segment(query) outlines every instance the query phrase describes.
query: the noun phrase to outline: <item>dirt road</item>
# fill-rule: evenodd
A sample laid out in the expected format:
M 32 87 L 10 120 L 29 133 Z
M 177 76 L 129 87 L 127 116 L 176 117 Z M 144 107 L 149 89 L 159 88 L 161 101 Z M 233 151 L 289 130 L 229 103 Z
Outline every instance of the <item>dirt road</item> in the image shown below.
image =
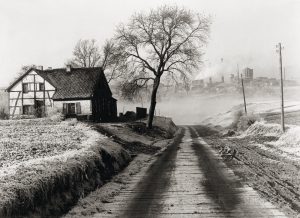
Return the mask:
M 93 215 L 93 217 L 286 217 L 275 206 L 261 198 L 253 189 L 243 183 L 222 161 L 219 157 L 203 139 L 203 137 L 213 133 L 210 129 L 200 126 L 184 127 L 182 133 L 177 138 L 145 172 L 134 175 L 129 179 L 127 186 L 111 199 L 105 203 L 105 209 Z

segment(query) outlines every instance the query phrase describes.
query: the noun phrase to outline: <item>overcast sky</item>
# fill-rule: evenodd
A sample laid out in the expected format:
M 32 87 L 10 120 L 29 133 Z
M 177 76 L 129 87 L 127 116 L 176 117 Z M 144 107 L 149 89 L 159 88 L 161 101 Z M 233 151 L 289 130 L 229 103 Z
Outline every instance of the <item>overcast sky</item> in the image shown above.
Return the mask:
M 300 56 L 296 51 L 300 52 L 300 0 L 175 0 L 171 1 L 155 0 L 109 0 L 105 1 L 93 0 L 0 0 L 0 86 L 7 86 L 16 75 L 21 66 L 31 64 L 42 65 L 46 68 L 62 67 L 67 59 L 71 57 L 73 47 L 79 39 L 96 39 L 101 47 L 105 40 L 113 36 L 116 25 L 127 20 L 136 11 L 146 11 L 150 8 L 154 8 L 163 4 L 176 4 L 212 16 L 213 20 L 210 39 L 204 59 L 205 65 L 197 78 L 201 78 L 207 74 L 224 72 L 224 74 L 235 73 L 237 64 L 242 68 L 248 66 L 254 69 L 255 76 L 260 75 L 278 77 L 278 57 L 275 46 L 279 41 L 284 45 L 283 60 L 286 67 L 288 76 L 293 77 L 300 75 Z

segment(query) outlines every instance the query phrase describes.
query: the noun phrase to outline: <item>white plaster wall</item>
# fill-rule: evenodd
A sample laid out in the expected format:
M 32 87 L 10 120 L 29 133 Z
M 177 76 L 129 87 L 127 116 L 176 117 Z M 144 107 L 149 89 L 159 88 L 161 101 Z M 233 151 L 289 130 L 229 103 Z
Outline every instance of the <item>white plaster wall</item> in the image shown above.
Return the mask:
M 9 95 L 10 100 L 12 98 L 17 98 L 18 96 L 18 92 L 10 92 Z
M 45 90 L 51 90 L 49 91 L 45 91 L 45 102 L 47 107 L 49 107 L 53 106 L 53 102 L 52 99 L 53 95 L 55 92 L 55 87 L 53 87 L 50 83 L 46 81 L 42 77 L 37 74 L 35 70 L 33 70 L 30 72 L 21 80 L 13 87 L 11 88 L 11 92 L 9 92 L 9 105 L 11 106 L 9 110 L 11 116 L 13 114 L 14 108 L 12 108 L 16 105 L 17 106 L 15 110 L 15 115 L 20 115 L 22 111 L 22 95 L 23 97 L 23 105 L 34 105 L 34 100 L 32 99 L 25 99 L 28 98 L 34 98 L 34 84 L 30 84 L 29 83 L 31 92 L 30 90 L 28 93 L 22 93 L 22 83 L 33 82 L 34 82 L 34 76 L 35 74 L 36 90 L 36 99 L 39 100 L 43 100 L 43 91 L 38 91 L 39 87 L 39 83 L 44 83 L 44 80 L 45 82 Z M 49 95 L 51 99 L 50 101 L 49 99 Z M 18 96 L 19 95 L 19 99 L 17 100 Z
M 16 107 L 15 110 L 15 114 L 14 112 L 15 116 L 21 115 L 21 107 Z M 13 113 L 14 108 L 11 107 L 9 113 L 10 111 L 10 115 L 14 114 Z
M 23 93 L 23 98 L 34 98 L 34 92 L 29 92 L 27 93 Z M 21 97 L 22 97 L 22 96 L 21 95 Z
M 34 76 L 32 75 L 35 75 L 35 79 L 36 83 L 43 83 L 44 81 L 44 79 L 33 71 L 32 71 L 20 81 L 13 87 L 12 86 L 11 91 L 22 91 L 22 81 L 23 83 L 30 82 L 34 82 Z M 45 81 L 45 89 L 47 90 L 51 90 L 55 91 L 55 87 L 52 86 L 49 82 Z M 34 88 L 33 84 L 29 84 L 31 85 L 31 90 L 35 89 Z M 36 88 L 38 88 L 38 84 L 36 84 Z
M 9 104 L 10 102 L 10 106 L 16 106 L 14 105 L 18 106 L 21 106 L 22 104 L 22 103 L 20 98 L 18 101 L 14 99 L 10 99 Z
M 85 115 L 92 114 L 91 107 L 91 100 L 76 100 L 78 101 L 74 100 L 76 101 L 54 101 L 54 107 L 57 108 L 62 111 L 63 107 L 63 103 L 77 103 L 79 102 L 81 106 L 81 114 Z
M 13 87 L 12 87 L 11 91 L 22 91 L 22 81 L 20 81 Z
M 34 99 L 23 99 L 23 105 L 34 105 Z

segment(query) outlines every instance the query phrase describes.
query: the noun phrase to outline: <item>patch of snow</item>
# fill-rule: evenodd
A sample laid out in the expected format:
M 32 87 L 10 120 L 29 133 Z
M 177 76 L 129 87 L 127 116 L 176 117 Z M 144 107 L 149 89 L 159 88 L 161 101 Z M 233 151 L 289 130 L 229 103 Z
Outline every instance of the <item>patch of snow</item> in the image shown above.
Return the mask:
M 234 120 L 235 114 L 239 111 L 244 111 L 244 105 L 242 104 L 237 104 L 225 112 L 222 112 L 206 118 L 202 121 L 202 123 L 207 124 L 219 125 L 223 127 L 228 127 Z M 247 103 L 247 110 L 249 114 L 275 113 L 279 113 L 281 111 L 280 102 L 281 101 L 275 100 L 268 100 L 264 101 L 252 100 L 253 101 Z M 285 102 L 285 112 L 290 112 L 299 111 L 300 109 L 300 102 L 298 101 L 291 101 L 291 100 Z
M 281 151 L 281 156 L 289 157 L 290 158 L 295 159 L 296 157 L 300 158 L 300 126 L 291 125 L 287 125 L 286 131 L 284 134 L 281 130 L 281 125 L 277 124 L 273 124 L 262 122 L 256 122 L 252 125 L 242 134 L 238 137 L 255 136 L 273 136 L 278 137 L 278 140 L 272 142 L 268 142 L 268 144 L 272 146 L 271 147 L 263 145 L 259 145 L 262 149 L 267 150 L 277 150 Z
M 272 143 L 275 146 L 279 149 L 289 153 L 296 154 L 294 155 L 300 156 L 300 126 L 292 126 L 294 127 L 290 127 L 284 134 L 283 133 L 280 137 L 276 142 Z
M 256 122 L 249 127 L 242 135 L 244 136 L 251 135 L 256 135 L 271 136 L 275 136 L 277 137 L 281 135 L 282 134 L 281 127 L 279 124 L 274 124 L 266 123 L 263 121 L 259 121 L 261 122 Z

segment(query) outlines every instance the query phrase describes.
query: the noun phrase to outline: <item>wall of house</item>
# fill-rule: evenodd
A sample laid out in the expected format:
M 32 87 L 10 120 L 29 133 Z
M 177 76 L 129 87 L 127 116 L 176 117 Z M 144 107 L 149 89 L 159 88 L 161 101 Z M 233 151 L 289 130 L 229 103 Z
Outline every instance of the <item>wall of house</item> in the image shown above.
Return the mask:
M 45 101 L 45 109 L 47 113 L 47 108 L 52 107 L 53 104 L 52 97 L 55 91 L 55 89 L 51 84 L 46 81 L 33 70 L 30 72 L 21 80 L 13 87 L 11 89 L 9 93 L 9 110 L 10 118 L 12 118 L 23 114 L 23 106 L 26 105 L 34 106 L 35 100 Z M 29 87 L 29 89 L 28 93 L 23 93 L 22 86 L 23 83 L 28 83 Z M 39 90 L 39 86 L 40 82 L 44 84 L 45 90 Z
M 92 113 L 92 111 L 91 100 L 73 100 L 71 101 L 54 101 L 54 107 L 60 110 L 61 112 L 63 109 L 63 103 L 80 103 L 81 109 L 81 114 L 84 115 L 91 115 Z

